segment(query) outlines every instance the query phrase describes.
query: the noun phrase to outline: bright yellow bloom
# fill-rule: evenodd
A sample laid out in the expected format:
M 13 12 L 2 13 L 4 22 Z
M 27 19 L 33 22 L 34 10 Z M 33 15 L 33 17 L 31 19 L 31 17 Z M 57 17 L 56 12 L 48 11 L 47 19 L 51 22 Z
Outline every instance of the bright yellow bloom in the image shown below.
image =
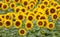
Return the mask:
M 52 22 L 50 22 L 47 26 L 47 28 L 51 30 L 52 29 L 54 29 L 54 25 L 56 25 Z
M 2 8 L 2 10 L 7 10 L 8 8 L 9 7 L 7 3 L 3 3 Z
M 57 13 L 57 11 L 55 7 L 51 6 L 49 10 L 50 14 L 51 15 L 55 13 Z
M 3 2 L 0 2 L 0 10 L 2 8 Z
M 12 25 L 12 20 L 6 20 L 4 23 L 6 28 L 10 28 Z
M 55 12 L 52 16 L 52 20 L 57 20 L 58 18 L 58 14 L 56 13 Z
M 25 17 L 24 13 L 19 13 L 16 15 L 16 19 L 22 21 L 26 18 Z
M 25 24 L 25 28 L 28 30 L 31 30 L 33 27 L 33 23 L 31 21 L 27 21 Z
M 20 20 L 16 20 L 14 23 L 15 28 L 20 28 L 22 26 L 22 22 Z
M 10 3 L 10 8 L 12 9 L 16 8 L 16 4 L 14 3 Z
M 26 35 L 26 30 L 22 28 L 18 31 L 20 33 L 18 34 L 22 36 Z
M 1 20 L 0 22 L 0 27 L 1 29 L 4 25 L 4 24 Z
M 39 27 L 43 27 L 44 23 L 43 20 L 38 20 L 37 23 L 38 28 Z

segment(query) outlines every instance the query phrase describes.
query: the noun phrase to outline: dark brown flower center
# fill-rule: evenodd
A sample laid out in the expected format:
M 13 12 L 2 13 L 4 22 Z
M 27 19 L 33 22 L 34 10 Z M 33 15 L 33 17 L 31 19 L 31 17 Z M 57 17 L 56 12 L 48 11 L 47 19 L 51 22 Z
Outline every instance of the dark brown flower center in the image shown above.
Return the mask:
M 42 5 L 41 8 L 42 9 L 44 9 L 46 7 Z
M 21 25 L 20 24 L 19 20 L 18 22 L 17 20 L 15 24 L 17 25 L 15 26 L 17 26 Z
M 49 3 L 45 1 L 44 4 L 47 5 Z
M 2 3 L 0 3 L 0 9 L 2 7 Z
M 45 0 L 40 0 L 43 1 Z
M 6 2 L 9 2 L 9 0 L 6 0 Z
M 55 13 L 55 9 L 53 8 L 51 8 L 50 11 L 51 13 Z
M 49 9 L 46 9 L 45 13 L 47 14 L 45 15 L 49 15 Z
M 25 12 L 25 9 L 22 9 L 22 12 Z
M 53 24 L 49 24 L 49 27 L 52 28 L 53 26 Z
M 6 26 L 10 26 L 11 22 L 10 24 L 10 21 L 6 21 Z
M 30 16 L 27 18 L 31 21 L 33 18 L 34 17 Z
M 22 17 L 24 16 L 20 15 L 18 16 L 19 20 L 22 20 L 24 18 Z
M 14 7 L 14 4 L 11 4 L 11 7 Z
M 6 9 L 7 7 L 7 5 L 3 5 L 3 8 Z
M 17 7 L 16 12 L 19 12 L 20 9 L 18 8 Z
M 27 27 L 30 28 L 31 28 L 31 23 L 27 23 Z
M 2 24 L 4 23 L 0 22 L 0 26 L 4 25 Z
M 46 19 L 45 16 L 41 16 L 40 19 Z
M 1 17 L 4 18 L 4 16 Z
M 15 2 L 18 2 L 20 0 L 15 0 Z
M 53 18 L 56 19 L 57 17 L 57 15 L 53 15 Z
M 38 15 L 37 14 L 36 19 L 39 20 L 40 15 Z
M 44 22 L 44 26 L 47 26 L 47 22 L 45 20 Z
M 39 21 L 38 24 L 39 25 L 41 26 L 43 23 L 42 21 Z
M 8 16 L 7 14 L 6 19 L 9 19 L 9 15 Z
M 24 5 L 27 5 L 28 4 L 26 0 L 24 3 Z
M 1 21 L 2 21 L 1 17 L 0 20 Z
M 26 32 L 23 30 L 21 30 L 20 33 L 23 34 Z

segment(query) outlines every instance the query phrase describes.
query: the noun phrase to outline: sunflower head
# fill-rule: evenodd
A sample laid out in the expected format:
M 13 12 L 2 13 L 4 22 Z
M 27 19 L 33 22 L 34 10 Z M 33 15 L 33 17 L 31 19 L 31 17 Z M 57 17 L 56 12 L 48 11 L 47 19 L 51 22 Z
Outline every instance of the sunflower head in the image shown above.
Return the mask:
M 12 9 L 16 8 L 16 4 L 14 3 L 10 3 L 10 8 Z
M 15 28 L 20 28 L 22 26 L 22 22 L 20 20 L 16 20 L 14 23 Z
M 25 28 L 28 30 L 31 30 L 33 27 L 33 25 L 31 21 L 27 21 L 25 24 Z
M 3 2 L 8 3 L 12 2 L 10 1 L 12 0 L 3 0 Z
M 0 10 L 2 8 L 3 2 L 0 2 Z
M 46 7 L 47 6 L 49 5 L 49 1 L 43 1 L 43 3 Z
M 7 20 L 3 23 L 5 23 L 5 27 L 8 28 L 10 28 L 12 25 L 12 21 L 11 20 Z
M 21 20 L 19 21 L 23 21 L 25 18 L 25 14 L 23 13 L 18 13 L 16 17 L 16 19 Z
M 33 21 L 34 19 L 33 15 L 28 15 L 27 18 L 29 21 Z
M 39 27 L 43 27 L 44 23 L 43 20 L 38 20 L 37 23 L 38 28 Z
M 55 12 L 52 16 L 52 20 L 57 20 L 58 18 L 57 12 L 56 14 Z
M 22 36 L 26 35 L 26 30 L 22 28 L 18 31 L 20 33 L 18 34 Z
M 0 22 L 0 27 L 1 29 L 4 25 L 4 24 L 1 20 Z
M 52 22 L 50 22 L 47 26 L 47 28 L 51 30 L 52 29 L 54 29 L 54 25 L 56 25 Z
M 3 3 L 2 8 L 2 10 L 7 10 L 8 8 L 8 4 L 7 3 Z

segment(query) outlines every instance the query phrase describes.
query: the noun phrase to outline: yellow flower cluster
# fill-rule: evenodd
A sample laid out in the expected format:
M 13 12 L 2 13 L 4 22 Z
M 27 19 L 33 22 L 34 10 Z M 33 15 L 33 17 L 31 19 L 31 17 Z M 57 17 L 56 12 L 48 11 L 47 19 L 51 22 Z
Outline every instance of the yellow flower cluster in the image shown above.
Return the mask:
M 33 28 L 34 24 L 32 23 L 34 20 L 37 21 L 36 24 L 40 28 L 41 26 L 42 28 L 47 28 L 47 29 L 54 29 L 55 24 L 53 22 L 50 22 L 48 21 L 48 16 L 52 16 L 52 20 L 54 21 L 54 20 L 57 20 L 59 18 L 60 15 L 60 12 L 58 12 L 60 10 L 60 6 L 59 3 L 53 0 L 50 0 L 48 1 L 48 0 L 40 0 L 40 1 L 37 0 L 3 0 L 3 1 L 0 1 L 0 10 L 4 11 L 9 9 L 12 9 L 13 10 L 13 12 L 7 12 L 7 14 L 2 14 L 0 15 L 0 28 L 2 28 L 3 26 L 7 28 L 10 28 L 12 26 L 12 22 L 13 23 L 15 28 L 21 28 L 19 31 L 19 33 L 20 35 L 25 35 L 26 34 L 26 30 L 31 30 Z M 25 28 L 21 28 L 22 27 L 22 24 L 23 24 L 22 21 L 26 20 L 27 22 L 25 23 Z M 36 4 L 37 6 L 36 8 L 34 8 Z M 39 1 L 41 4 L 38 4 Z M 30 10 L 33 9 L 33 11 Z M 22 4 L 22 5 L 21 4 Z M 34 8 L 34 9 L 33 9 Z M 26 20 L 27 19 L 27 20 Z

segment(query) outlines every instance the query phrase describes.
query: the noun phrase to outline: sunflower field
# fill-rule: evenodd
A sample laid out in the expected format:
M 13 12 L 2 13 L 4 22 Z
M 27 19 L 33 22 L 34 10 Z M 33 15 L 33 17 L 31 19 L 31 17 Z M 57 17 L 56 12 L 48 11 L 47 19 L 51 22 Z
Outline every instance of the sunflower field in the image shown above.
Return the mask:
M 0 0 L 0 37 L 60 37 L 60 0 Z

